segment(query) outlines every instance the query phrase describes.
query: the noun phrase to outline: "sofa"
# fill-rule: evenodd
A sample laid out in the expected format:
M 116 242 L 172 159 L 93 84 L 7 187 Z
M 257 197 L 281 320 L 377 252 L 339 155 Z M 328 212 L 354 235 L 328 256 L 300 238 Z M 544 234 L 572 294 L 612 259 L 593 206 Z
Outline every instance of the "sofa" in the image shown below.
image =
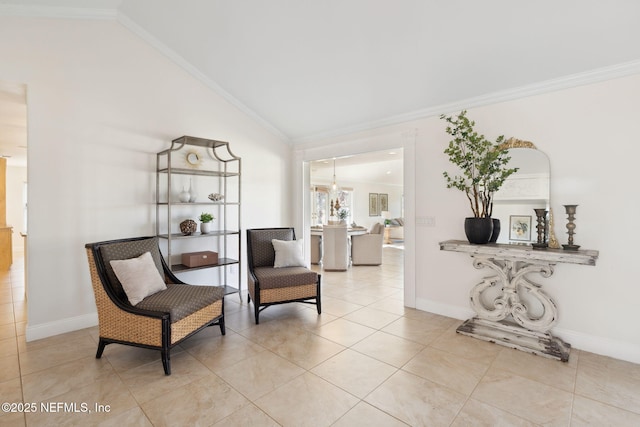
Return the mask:
M 404 241 L 404 218 L 394 218 L 386 221 L 384 235 L 384 243 L 388 244 L 393 243 L 393 241 Z

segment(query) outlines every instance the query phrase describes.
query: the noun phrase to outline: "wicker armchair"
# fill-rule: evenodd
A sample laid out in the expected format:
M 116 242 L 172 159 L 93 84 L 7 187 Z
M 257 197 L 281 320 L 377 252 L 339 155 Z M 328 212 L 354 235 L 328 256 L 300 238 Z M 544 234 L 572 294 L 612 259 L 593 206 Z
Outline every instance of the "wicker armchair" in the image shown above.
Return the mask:
M 224 310 L 224 289 L 217 286 L 194 286 L 183 283 L 172 274 L 160 253 L 157 237 L 141 237 L 85 244 L 99 320 L 99 341 L 96 358 L 100 358 L 107 344 L 116 343 L 160 350 L 165 374 L 170 376 L 170 350 L 179 343 L 207 326 L 219 325 L 222 334 L 225 335 Z M 166 289 L 148 296 L 135 305 L 131 304 L 109 261 L 122 260 L 129 260 L 147 253 L 150 253 L 156 268 L 166 284 Z
M 276 255 L 272 240 L 295 241 L 295 233 L 293 228 L 247 229 L 248 277 L 248 299 L 254 303 L 255 324 L 259 324 L 259 313 L 268 306 L 292 302 L 302 302 L 316 305 L 318 314 L 321 314 L 321 275 L 303 266 L 297 266 L 274 268 Z

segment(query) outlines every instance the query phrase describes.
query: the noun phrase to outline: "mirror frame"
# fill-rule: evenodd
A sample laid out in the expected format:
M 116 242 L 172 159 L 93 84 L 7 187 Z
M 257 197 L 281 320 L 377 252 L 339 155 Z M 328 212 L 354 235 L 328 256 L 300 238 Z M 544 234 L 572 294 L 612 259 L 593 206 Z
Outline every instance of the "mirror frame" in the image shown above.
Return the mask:
M 519 139 L 512 137 L 507 140 L 498 146 L 499 149 L 504 150 L 508 150 L 514 148 L 526 148 L 540 151 L 541 152 L 546 155 L 546 154 L 537 148 L 533 142 Z M 554 249 L 560 249 L 561 246 L 555 235 L 553 213 L 551 205 L 551 197 L 549 194 L 549 206 L 548 235 L 548 247 Z M 549 188 L 551 185 L 550 171 L 549 172 Z M 551 193 L 550 188 L 548 193 Z
M 507 150 L 513 148 L 528 148 L 538 150 L 534 143 L 524 140 L 522 140 L 512 137 L 507 140 L 497 147 L 502 150 Z

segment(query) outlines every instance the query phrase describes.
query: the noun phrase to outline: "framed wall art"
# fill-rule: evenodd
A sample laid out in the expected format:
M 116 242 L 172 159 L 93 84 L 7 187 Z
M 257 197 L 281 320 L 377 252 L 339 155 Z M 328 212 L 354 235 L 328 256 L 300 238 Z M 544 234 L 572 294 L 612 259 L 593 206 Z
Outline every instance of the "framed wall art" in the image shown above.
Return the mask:
M 378 194 L 376 193 L 369 193 L 369 216 L 378 216 L 379 212 L 379 201 Z
M 515 215 L 511 215 L 510 218 L 509 239 L 516 241 L 531 241 L 531 228 L 532 216 Z
M 383 211 L 387 211 L 389 210 L 388 199 L 388 194 L 380 193 L 379 195 L 378 193 L 379 201 L 379 214 Z

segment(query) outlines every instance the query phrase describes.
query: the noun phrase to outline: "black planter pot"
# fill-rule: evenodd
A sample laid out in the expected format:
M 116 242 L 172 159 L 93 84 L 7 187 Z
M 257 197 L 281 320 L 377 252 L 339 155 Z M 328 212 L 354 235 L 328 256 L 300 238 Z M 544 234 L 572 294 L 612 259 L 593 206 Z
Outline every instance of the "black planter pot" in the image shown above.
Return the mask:
M 496 218 L 492 218 L 493 224 L 493 229 L 491 237 L 489 241 L 489 243 L 494 243 L 496 242 L 498 238 L 500 233 L 501 227 L 500 219 Z
M 483 218 L 469 217 L 465 219 L 465 232 L 469 242 L 475 244 L 484 244 L 488 243 L 492 235 L 493 229 L 493 222 L 492 218 Z

